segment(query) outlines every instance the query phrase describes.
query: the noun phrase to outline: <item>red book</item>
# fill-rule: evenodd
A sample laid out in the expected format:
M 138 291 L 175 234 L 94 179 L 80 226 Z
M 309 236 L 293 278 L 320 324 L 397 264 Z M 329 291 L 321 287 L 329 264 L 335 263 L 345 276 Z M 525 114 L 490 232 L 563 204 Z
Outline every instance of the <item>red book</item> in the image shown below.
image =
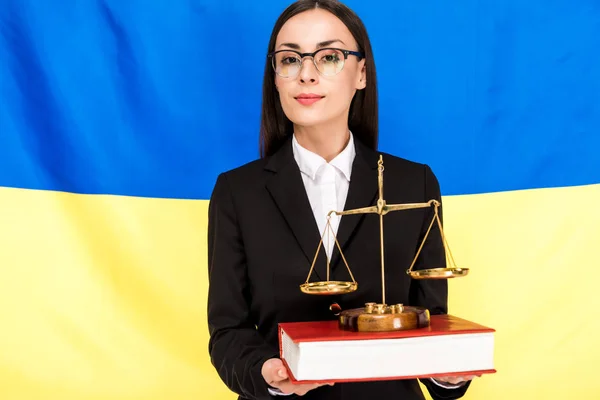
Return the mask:
M 494 373 L 494 336 L 495 330 L 451 315 L 433 315 L 429 327 L 411 330 L 388 332 L 352 332 L 339 329 L 337 321 L 302 322 L 279 323 L 280 356 L 288 370 L 291 380 L 295 382 L 336 382 L 424 378 L 440 376 Z

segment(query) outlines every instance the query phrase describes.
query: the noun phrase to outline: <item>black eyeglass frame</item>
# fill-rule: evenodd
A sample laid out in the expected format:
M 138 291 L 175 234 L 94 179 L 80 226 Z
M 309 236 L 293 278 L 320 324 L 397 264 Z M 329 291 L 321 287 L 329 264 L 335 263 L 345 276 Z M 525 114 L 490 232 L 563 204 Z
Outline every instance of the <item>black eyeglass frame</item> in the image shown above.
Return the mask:
M 314 56 L 319 52 L 326 50 L 333 50 L 340 51 L 344 56 L 344 64 L 341 70 L 334 75 L 323 75 L 326 76 L 334 76 L 338 74 L 342 71 L 346 61 L 349 55 L 353 55 L 359 58 L 359 61 L 365 58 L 365 54 L 361 52 L 337 48 L 328 47 L 319 49 L 313 52 L 306 53 L 302 53 L 296 50 L 288 49 L 284 49 L 272 52 L 267 54 L 267 58 L 271 59 L 271 64 L 274 71 L 277 75 L 282 76 L 277 73 L 277 69 L 275 65 L 275 55 L 282 52 L 291 52 L 297 54 L 300 58 L 300 67 L 296 76 L 300 73 L 303 63 L 305 57 L 311 57 L 314 65 L 317 71 L 322 74 L 317 65 Z M 286 78 L 289 78 L 293 76 L 283 76 Z

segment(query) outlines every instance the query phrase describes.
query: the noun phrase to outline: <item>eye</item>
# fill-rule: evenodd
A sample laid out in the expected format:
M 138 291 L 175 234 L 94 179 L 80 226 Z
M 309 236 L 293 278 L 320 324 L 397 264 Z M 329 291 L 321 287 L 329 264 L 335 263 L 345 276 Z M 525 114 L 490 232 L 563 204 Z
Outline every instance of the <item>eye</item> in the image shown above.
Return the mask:
M 276 64 L 282 66 L 288 66 L 297 64 L 301 63 L 299 55 L 294 52 L 286 51 L 282 52 L 280 52 L 276 54 L 275 61 L 276 59 Z
M 340 59 L 337 53 L 331 53 L 333 54 L 328 54 L 323 56 L 321 59 L 322 62 L 330 63 L 334 63 L 339 62 Z
M 286 56 L 282 58 L 280 62 L 281 64 L 286 65 L 295 64 L 299 62 L 299 58 L 294 56 Z
M 333 66 L 338 64 L 342 62 L 343 55 L 340 51 L 333 49 L 323 49 L 317 53 L 317 63 L 321 65 L 328 65 Z

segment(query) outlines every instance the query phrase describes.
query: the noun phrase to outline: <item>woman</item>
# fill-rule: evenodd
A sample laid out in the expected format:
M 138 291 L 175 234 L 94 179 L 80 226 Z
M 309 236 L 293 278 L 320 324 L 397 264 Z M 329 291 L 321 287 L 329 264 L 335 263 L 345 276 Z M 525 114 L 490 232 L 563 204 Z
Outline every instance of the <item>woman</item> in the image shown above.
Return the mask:
M 262 119 L 260 137 L 261 159 L 220 175 L 215 186 L 209 209 L 209 284 L 208 315 L 211 359 L 223 381 L 243 399 L 269 399 L 290 394 L 305 395 L 307 399 L 424 399 L 417 380 L 317 385 L 292 384 L 278 356 L 277 323 L 287 321 L 307 321 L 335 319 L 330 307 L 335 302 L 343 309 L 360 307 L 381 297 L 379 263 L 378 218 L 355 215 L 332 219 L 331 223 L 360 288 L 355 293 L 338 296 L 311 296 L 300 292 L 299 285 L 305 281 L 325 225 L 327 211 L 372 206 L 377 199 L 378 121 L 375 65 L 367 33 L 360 19 L 344 5 L 334 0 L 300 0 L 285 10 L 276 23 L 271 36 L 264 78 Z M 447 312 L 447 282 L 411 280 L 404 272 L 412 260 L 432 216 L 429 210 L 420 209 L 390 214 L 385 217 L 387 304 L 400 303 L 427 307 L 432 314 Z M 429 167 L 384 154 L 386 191 L 385 197 L 388 203 L 422 202 L 440 198 L 438 182 Z M 470 378 L 449 377 L 423 381 L 433 397 L 443 399 L 459 398 L 465 393 Z M 415 268 L 443 266 L 445 258 L 439 232 L 432 232 Z M 340 267 L 339 256 L 329 244 L 325 250 L 331 257 L 331 280 L 348 280 L 346 266 Z M 320 259 L 314 273 L 319 278 L 325 276 L 324 261 Z

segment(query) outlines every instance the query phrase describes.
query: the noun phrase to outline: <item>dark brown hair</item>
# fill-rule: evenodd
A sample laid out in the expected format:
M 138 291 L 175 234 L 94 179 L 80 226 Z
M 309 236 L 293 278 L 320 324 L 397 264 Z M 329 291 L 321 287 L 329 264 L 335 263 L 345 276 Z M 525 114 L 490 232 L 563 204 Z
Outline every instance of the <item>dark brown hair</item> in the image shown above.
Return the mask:
M 275 24 L 268 45 L 268 53 L 274 51 L 277 36 L 285 22 L 294 16 L 303 12 L 317 8 L 328 11 L 340 19 L 350 31 L 359 46 L 358 50 L 365 55 L 365 61 L 367 84 L 365 88 L 356 92 L 351 104 L 348 123 L 354 137 L 370 148 L 376 151 L 378 139 L 378 107 L 376 73 L 374 60 L 370 42 L 365 26 L 358 16 L 350 9 L 339 1 L 333 0 L 299 0 L 291 5 L 280 15 Z M 270 59 L 265 56 L 266 60 L 264 72 L 263 93 L 259 146 L 262 159 L 275 153 L 293 132 L 292 122 L 285 116 L 274 81 L 274 72 L 272 68 Z

